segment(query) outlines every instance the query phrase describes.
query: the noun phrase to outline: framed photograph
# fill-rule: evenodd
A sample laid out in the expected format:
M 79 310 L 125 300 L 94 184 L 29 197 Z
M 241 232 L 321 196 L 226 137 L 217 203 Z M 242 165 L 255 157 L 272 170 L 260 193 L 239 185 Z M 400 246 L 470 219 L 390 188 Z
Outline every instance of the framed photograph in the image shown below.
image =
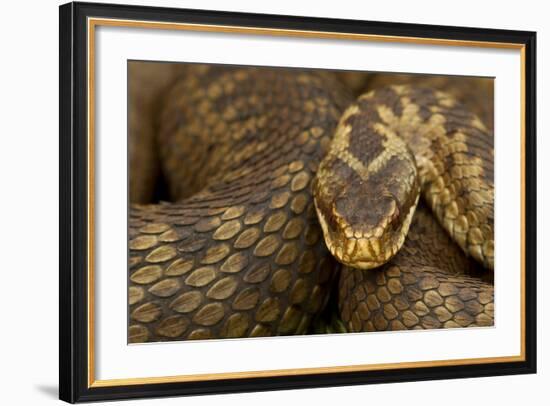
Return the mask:
M 60 399 L 70 402 L 378 383 L 529 373 L 536 372 L 536 297 L 535 32 L 531 32 L 82 3 L 70 3 L 60 7 Z

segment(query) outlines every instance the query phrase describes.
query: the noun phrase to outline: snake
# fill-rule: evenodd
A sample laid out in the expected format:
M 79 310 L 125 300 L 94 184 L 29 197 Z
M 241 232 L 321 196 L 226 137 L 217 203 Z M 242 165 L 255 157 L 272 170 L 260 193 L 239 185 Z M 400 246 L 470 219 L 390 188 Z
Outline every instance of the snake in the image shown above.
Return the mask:
M 493 251 L 494 194 L 492 130 L 453 95 L 433 87 L 404 84 L 385 86 L 356 96 L 333 71 L 189 64 L 172 75 L 176 78 L 168 84 L 167 75 L 160 75 L 164 90 L 156 97 L 142 97 L 147 91 L 146 78 L 137 76 L 131 82 L 129 107 L 130 199 L 128 242 L 128 343 L 165 341 L 309 334 L 334 301 L 339 322 L 347 332 L 485 326 L 494 324 Z M 161 174 L 162 182 L 145 182 Z

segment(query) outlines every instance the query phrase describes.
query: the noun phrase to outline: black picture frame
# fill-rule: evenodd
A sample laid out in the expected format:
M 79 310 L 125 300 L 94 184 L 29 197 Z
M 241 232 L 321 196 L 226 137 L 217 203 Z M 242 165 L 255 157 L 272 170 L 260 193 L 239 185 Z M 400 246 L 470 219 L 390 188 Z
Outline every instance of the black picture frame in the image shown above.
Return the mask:
M 71 403 L 115 399 L 256 391 L 458 378 L 536 373 L 536 79 L 536 36 L 535 32 L 332 19 L 150 7 L 84 3 L 77 2 L 60 6 L 60 27 L 59 38 L 60 60 L 60 109 L 59 113 L 60 133 L 60 249 L 59 300 L 60 322 L 60 377 L 60 399 Z M 346 372 L 215 380 L 191 382 L 158 383 L 93 387 L 88 382 L 88 281 L 86 277 L 88 264 L 87 247 L 88 230 L 87 149 L 87 21 L 89 17 L 266 28 L 397 36 L 518 44 L 523 46 L 525 54 L 524 113 L 525 143 L 524 225 L 525 229 L 525 277 L 524 360 L 515 362 L 412 368 L 358 372 Z

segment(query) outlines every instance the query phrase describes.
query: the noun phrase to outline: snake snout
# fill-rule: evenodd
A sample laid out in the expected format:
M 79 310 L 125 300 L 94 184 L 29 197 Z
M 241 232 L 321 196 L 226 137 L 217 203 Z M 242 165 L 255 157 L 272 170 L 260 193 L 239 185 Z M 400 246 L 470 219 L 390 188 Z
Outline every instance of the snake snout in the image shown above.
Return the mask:
M 385 191 L 376 192 L 373 187 L 371 190 L 365 189 L 344 192 L 333 201 L 329 210 L 322 211 L 318 210 L 319 218 L 324 232 L 325 240 L 332 254 L 342 263 L 349 266 L 362 269 L 369 269 L 377 267 L 385 263 L 395 254 L 402 244 L 403 220 L 397 199 L 393 194 Z
M 370 192 L 358 193 L 353 197 L 346 196 L 344 199 L 338 199 L 335 204 L 335 212 L 345 220 L 340 222 L 345 228 L 344 233 L 347 238 L 365 239 L 382 238 L 385 234 L 393 232 L 399 227 L 400 219 L 399 205 L 395 197 L 389 193 L 380 193 L 374 191 Z

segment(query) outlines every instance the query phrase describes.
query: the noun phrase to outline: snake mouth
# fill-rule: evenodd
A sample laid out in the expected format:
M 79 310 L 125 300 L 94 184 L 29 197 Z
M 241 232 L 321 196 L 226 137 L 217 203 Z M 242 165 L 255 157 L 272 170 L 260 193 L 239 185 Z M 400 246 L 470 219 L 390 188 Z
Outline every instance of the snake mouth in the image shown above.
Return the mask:
M 404 238 L 398 238 L 395 242 L 388 238 L 381 239 L 377 238 L 368 239 L 366 238 L 333 238 L 332 234 L 328 239 L 325 234 L 325 242 L 331 253 L 341 263 L 348 266 L 359 269 L 372 269 L 381 266 L 390 260 L 397 252 L 401 248 Z
M 370 269 L 378 267 L 390 260 L 397 252 L 401 246 L 400 242 L 394 243 L 387 242 L 376 238 L 370 239 L 362 238 L 358 239 L 352 238 L 345 240 L 340 246 L 335 246 L 335 253 L 331 253 L 342 261 L 344 264 L 355 268 L 364 269 Z
M 381 266 L 390 260 L 400 249 L 404 243 L 406 234 L 407 234 L 418 202 L 419 196 L 417 195 L 415 202 L 410 206 L 408 211 L 404 216 L 400 216 L 399 226 L 395 227 L 396 223 L 393 219 L 384 223 L 384 227 L 377 227 L 377 232 L 371 233 L 367 236 L 363 235 L 356 235 L 349 232 L 350 228 L 348 224 L 344 225 L 332 226 L 334 222 L 329 223 L 323 212 L 317 208 L 317 204 L 315 203 L 318 217 L 323 233 L 326 245 L 331 253 L 340 263 L 354 268 L 367 270 Z

